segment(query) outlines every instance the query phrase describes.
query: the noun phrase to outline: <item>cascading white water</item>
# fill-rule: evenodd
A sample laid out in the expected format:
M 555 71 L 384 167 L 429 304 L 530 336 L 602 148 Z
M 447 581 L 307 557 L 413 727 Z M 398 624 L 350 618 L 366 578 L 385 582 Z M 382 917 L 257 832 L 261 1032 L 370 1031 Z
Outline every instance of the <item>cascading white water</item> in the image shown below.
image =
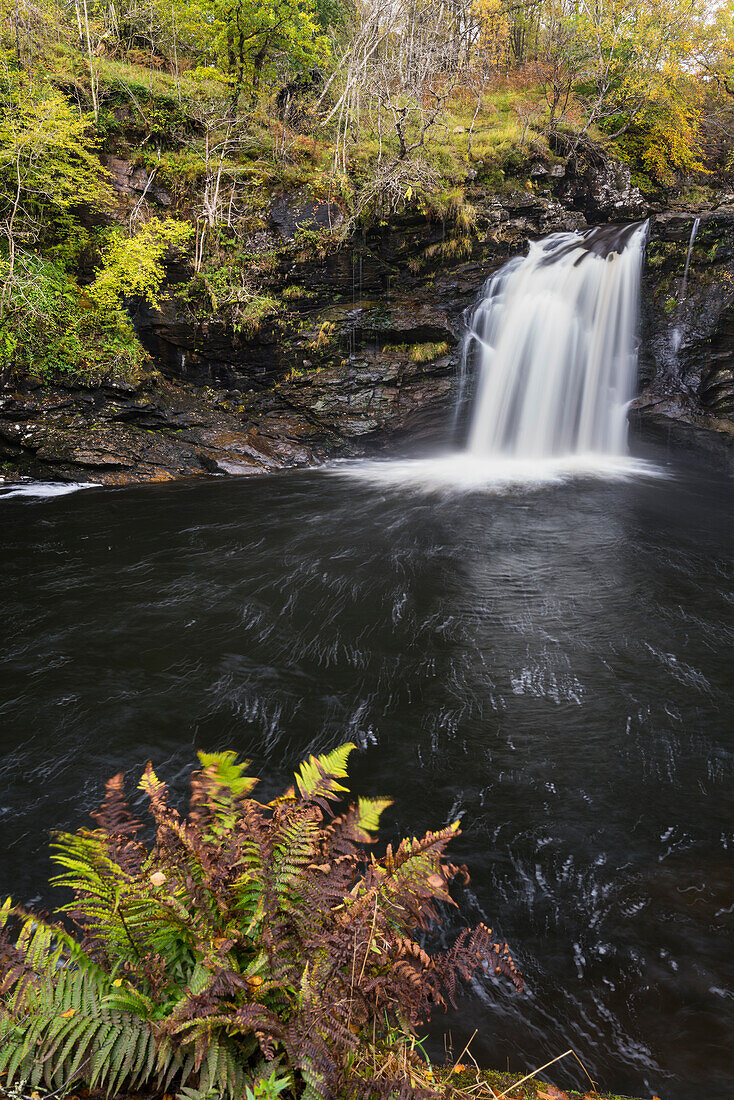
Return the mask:
M 685 305 L 687 297 L 687 288 L 688 278 L 692 253 L 700 223 L 700 217 L 696 217 L 693 224 L 688 246 L 685 263 L 682 284 L 678 296 L 676 310 L 676 314 L 679 318 L 682 309 Z M 683 333 L 681 324 L 679 319 L 672 332 L 672 345 L 675 356 L 680 349 Z
M 685 301 L 687 294 L 687 285 L 692 253 L 701 219 L 697 216 L 693 223 L 691 235 L 689 241 L 686 257 L 684 271 L 682 286 L 680 294 L 680 301 Z
M 639 285 L 646 230 L 644 225 L 596 229 L 586 233 L 558 233 L 531 244 L 527 257 L 510 260 L 486 285 L 483 301 L 474 313 L 469 351 L 479 345 L 479 375 L 466 450 L 475 457 L 501 456 L 526 459 L 579 454 L 622 455 L 626 449 L 627 411 L 636 379 Z
M 640 276 L 648 224 L 596 228 L 585 233 L 558 233 L 531 245 L 527 257 L 510 260 L 485 286 L 483 300 L 474 312 L 464 355 L 461 394 L 457 406 L 455 429 L 464 407 L 463 382 L 478 350 L 478 382 L 472 407 L 468 441 L 464 450 L 427 457 L 334 464 L 332 473 L 402 489 L 433 492 L 481 491 L 502 492 L 563 482 L 572 477 L 615 478 L 633 476 L 665 476 L 655 465 L 626 455 L 627 411 L 636 380 Z

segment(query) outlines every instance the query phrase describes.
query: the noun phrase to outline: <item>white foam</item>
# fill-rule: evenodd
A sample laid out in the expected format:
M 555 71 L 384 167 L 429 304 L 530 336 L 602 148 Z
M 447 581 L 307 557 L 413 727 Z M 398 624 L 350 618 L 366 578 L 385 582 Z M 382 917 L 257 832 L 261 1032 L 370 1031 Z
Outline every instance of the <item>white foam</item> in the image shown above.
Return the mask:
M 624 481 L 640 477 L 653 478 L 668 477 L 666 471 L 649 462 L 634 457 L 591 454 L 581 454 L 539 459 L 520 459 L 509 457 L 478 457 L 465 451 L 434 458 L 375 461 L 341 461 L 328 464 L 324 469 L 327 474 L 349 478 L 389 488 L 415 490 L 425 492 L 479 492 L 500 494 L 520 489 L 531 490 L 565 483 L 573 480 L 594 479 L 608 481 Z
M 44 499 L 65 495 L 86 489 L 99 488 L 99 483 L 67 483 L 45 482 L 34 482 L 26 484 L 11 484 L 7 486 L 7 492 L 0 483 L 0 501 L 6 500 L 17 497 Z

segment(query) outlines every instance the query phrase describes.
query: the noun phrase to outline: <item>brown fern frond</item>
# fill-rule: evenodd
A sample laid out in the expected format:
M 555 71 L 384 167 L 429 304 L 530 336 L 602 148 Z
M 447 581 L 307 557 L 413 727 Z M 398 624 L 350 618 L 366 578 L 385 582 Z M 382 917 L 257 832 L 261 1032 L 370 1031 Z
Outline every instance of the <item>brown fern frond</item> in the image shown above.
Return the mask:
M 484 969 L 496 975 L 508 977 L 519 991 L 523 990 L 524 982 L 512 959 L 507 943 L 498 942 L 493 939 L 491 930 L 481 923 L 474 929 L 463 929 L 453 946 L 436 958 L 436 968 L 452 1005 L 456 1004 L 457 976 L 469 981 L 478 970 Z
M 110 855 L 127 874 L 134 875 L 139 873 L 147 853 L 145 847 L 136 841 L 136 836 L 143 824 L 131 813 L 124 791 L 124 773 L 120 772 L 105 782 L 105 797 L 99 810 L 92 812 L 90 816 L 96 821 L 99 829 L 104 836 L 106 847 Z
M 442 854 L 447 844 L 453 839 L 462 834 L 457 823 L 436 832 L 428 831 L 420 840 L 416 838 L 403 840 L 394 856 L 391 860 L 393 873 L 409 861 L 417 859 L 421 856 L 430 854 L 437 858 Z
M 433 960 L 423 948 L 419 944 L 412 940 L 405 938 L 397 937 L 394 942 L 391 952 L 392 956 L 397 959 L 408 957 L 417 960 L 421 965 L 427 969 L 433 968 L 434 964 Z
M 148 760 L 138 787 L 147 794 L 151 805 L 151 811 L 158 823 L 159 817 L 165 821 L 168 815 L 177 812 L 168 810 L 168 793 L 166 784 L 158 778 L 152 766 L 152 762 Z
M 34 969 L 27 958 L 26 953 L 22 951 L 10 940 L 6 926 L 0 928 L 0 996 L 12 993 L 17 998 L 22 998 L 25 987 L 34 975 Z
M 134 837 L 142 827 L 142 823 L 133 817 L 124 793 L 124 773 L 119 772 L 105 782 L 105 797 L 99 810 L 92 812 L 90 816 L 97 822 L 99 828 L 110 834 L 121 836 Z

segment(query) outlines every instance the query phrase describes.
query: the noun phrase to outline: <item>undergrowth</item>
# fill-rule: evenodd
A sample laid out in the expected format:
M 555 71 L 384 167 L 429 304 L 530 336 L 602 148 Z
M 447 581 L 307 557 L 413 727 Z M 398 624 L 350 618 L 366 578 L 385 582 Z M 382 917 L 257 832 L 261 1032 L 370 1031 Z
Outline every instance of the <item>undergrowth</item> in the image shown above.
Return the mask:
M 416 1087 L 416 1029 L 433 1008 L 455 1001 L 458 982 L 484 967 L 522 985 L 506 945 L 495 943 L 487 927 L 465 928 L 449 950 L 430 955 L 416 937 L 436 923 L 451 902 L 449 883 L 466 870 L 444 860 L 445 845 L 460 832 L 457 824 L 387 847 L 381 858 L 368 851 L 389 800 L 360 798 L 345 806 L 347 763 L 353 744 L 301 763 L 290 789 L 264 805 L 251 795 L 257 782 L 231 752 L 200 754 L 201 768 L 192 775 L 187 817 L 172 807 L 167 788 L 148 764 L 140 783 L 154 824 L 152 842 L 144 842 L 145 824 L 133 816 L 125 798 L 122 774 L 111 779 L 94 827 L 54 838 L 55 883 L 70 890 L 74 898 L 59 911 L 72 925 L 47 921 L 6 901 L 0 912 L 0 1071 L 6 1086 L 47 1087 L 61 1094 L 75 1083 L 104 1088 L 109 1096 L 142 1086 L 176 1093 L 180 1100 L 236 1100 L 282 1093 L 306 1098 L 429 1097 L 439 1094 L 424 1073 Z
M 448 353 L 449 347 L 445 341 L 441 342 L 428 342 L 411 346 L 408 357 L 411 362 L 418 364 L 422 364 L 430 362 Z
M 26 374 L 46 382 L 65 378 L 71 381 L 92 384 L 105 380 L 135 384 L 150 372 L 149 358 L 139 341 L 127 315 L 121 309 L 100 305 L 57 264 L 26 252 L 16 262 L 9 308 L 0 320 L 0 375 Z M 4 267 L 0 258 L 0 276 Z

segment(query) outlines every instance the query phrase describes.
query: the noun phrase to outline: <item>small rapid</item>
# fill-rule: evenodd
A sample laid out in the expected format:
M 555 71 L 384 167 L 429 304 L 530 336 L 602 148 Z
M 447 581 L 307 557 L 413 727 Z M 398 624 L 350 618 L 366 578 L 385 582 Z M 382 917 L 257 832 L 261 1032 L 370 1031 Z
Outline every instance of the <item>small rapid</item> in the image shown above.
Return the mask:
M 100 488 L 99 484 L 95 483 L 75 482 L 52 482 L 30 481 L 28 482 L 16 482 L 0 483 L 0 503 L 18 497 L 40 500 L 52 499 L 87 489 Z

